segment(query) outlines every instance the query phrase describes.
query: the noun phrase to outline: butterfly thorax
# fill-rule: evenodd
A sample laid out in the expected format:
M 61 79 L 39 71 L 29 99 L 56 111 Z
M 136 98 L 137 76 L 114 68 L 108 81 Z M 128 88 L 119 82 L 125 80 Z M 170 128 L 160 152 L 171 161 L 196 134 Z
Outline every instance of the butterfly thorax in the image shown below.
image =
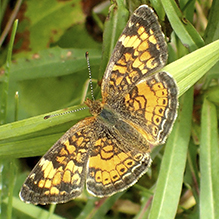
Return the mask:
M 122 115 L 117 112 L 118 111 L 112 108 L 112 107 L 105 103 L 106 104 L 102 104 L 103 106 L 102 110 L 100 112 L 97 116 L 98 123 L 102 125 L 106 128 L 108 129 L 108 133 L 111 133 L 112 136 L 119 136 L 119 138 L 125 145 L 130 143 L 131 142 L 141 151 L 148 152 L 149 149 L 147 141 L 143 135 L 139 134 L 138 130 L 123 118 Z

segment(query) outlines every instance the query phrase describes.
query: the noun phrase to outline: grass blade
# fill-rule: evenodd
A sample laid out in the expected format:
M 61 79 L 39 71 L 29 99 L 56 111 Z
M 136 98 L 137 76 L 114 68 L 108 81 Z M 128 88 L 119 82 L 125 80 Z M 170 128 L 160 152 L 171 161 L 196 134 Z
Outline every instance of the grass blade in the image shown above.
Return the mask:
M 218 179 L 219 171 L 219 163 L 218 159 L 219 155 L 218 146 L 218 134 L 217 130 L 218 126 L 217 121 L 218 121 L 217 117 L 216 106 L 206 99 L 205 99 L 203 104 L 201 118 L 201 132 L 200 155 L 200 170 L 201 174 L 200 183 L 200 204 L 199 208 L 200 212 L 200 219 L 211 218 L 219 218 L 219 210 L 218 206 L 219 200 L 219 177 Z
M 163 0 L 161 1 L 168 18 L 174 31 L 184 45 L 189 48 L 190 51 L 193 51 L 205 45 L 203 40 L 192 24 L 185 18 L 180 10 L 177 5 L 175 1 L 171 0 Z

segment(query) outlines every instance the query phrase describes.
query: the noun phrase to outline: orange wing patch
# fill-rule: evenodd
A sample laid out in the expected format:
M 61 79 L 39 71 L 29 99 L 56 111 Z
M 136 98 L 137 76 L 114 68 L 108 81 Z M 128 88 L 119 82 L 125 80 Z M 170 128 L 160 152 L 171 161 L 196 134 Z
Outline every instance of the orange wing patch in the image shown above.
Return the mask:
M 161 143 L 165 141 L 166 137 L 171 130 L 170 127 L 175 119 L 176 118 L 177 102 L 177 89 L 176 85 L 173 81 L 172 77 L 166 72 L 160 72 L 156 74 L 141 80 L 123 99 L 122 104 L 124 103 L 126 107 L 126 113 L 122 116 L 129 118 L 130 122 L 134 122 L 135 120 L 131 118 L 138 118 L 138 124 L 136 125 L 132 124 L 132 126 L 136 126 L 137 129 L 143 131 L 140 131 L 152 145 L 156 145 Z M 172 97 L 174 94 L 175 98 Z

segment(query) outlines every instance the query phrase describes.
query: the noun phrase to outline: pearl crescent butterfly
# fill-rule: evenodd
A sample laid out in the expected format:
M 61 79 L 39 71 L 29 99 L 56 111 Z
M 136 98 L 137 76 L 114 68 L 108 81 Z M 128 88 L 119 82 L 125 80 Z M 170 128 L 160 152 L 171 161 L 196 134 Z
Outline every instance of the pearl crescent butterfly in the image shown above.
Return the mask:
M 66 132 L 40 160 L 25 181 L 20 192 L 20 199 L 28 203 L 38 204 L 59 203 L 66 202 L 80 195 L 85 183 L 88 193 L 98 197 L 105 197 L 124 190 L 133 185 L 147 170 L 151 166 L 150 147 L 164 143 L 174 123 L 177 112 L 177 85 L 173 78 L 166 72 L 153 73 L 165 65 L 167 58 L 167 46 L 157 18 L 152 9 L 145 4 L 136 9 L 130 18 L 116 45 L 104 74 L 101 87 L 102 101 L 86 99 L 85 103 L 90 109 L 92 116 L 79 122 Z

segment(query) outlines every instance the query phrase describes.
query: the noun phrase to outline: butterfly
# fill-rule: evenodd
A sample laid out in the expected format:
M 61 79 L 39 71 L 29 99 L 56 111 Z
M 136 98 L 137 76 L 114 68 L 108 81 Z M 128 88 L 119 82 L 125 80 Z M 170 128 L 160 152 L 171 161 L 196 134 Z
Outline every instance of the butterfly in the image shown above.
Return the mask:
M 92 116 L 84 119 L 76 124 L 65 133 L 40 160 L 33 169 L 22 186 L 20 193 L 20 199 L 28 203 L 38 204 L 59 203 L 66 202 L 81 195 L 85 183 L 88 193 L 98 197 L 105 197 L 124 190 L 133 185 L 147 171 L 151 164 L 150 147 L 164 143 L 171 130 L 177 114 L 177 85 L 171 75 L 166 72 L 156 72 L 165 65 L 168 56 L 166 43 L 157 18 L 153 10 L 146 5 L 140 5 L 133 13 L 117 42 L 104 74 L 101 87 L 102 101 L 86 99 L 85 103 L 89 108 Z

